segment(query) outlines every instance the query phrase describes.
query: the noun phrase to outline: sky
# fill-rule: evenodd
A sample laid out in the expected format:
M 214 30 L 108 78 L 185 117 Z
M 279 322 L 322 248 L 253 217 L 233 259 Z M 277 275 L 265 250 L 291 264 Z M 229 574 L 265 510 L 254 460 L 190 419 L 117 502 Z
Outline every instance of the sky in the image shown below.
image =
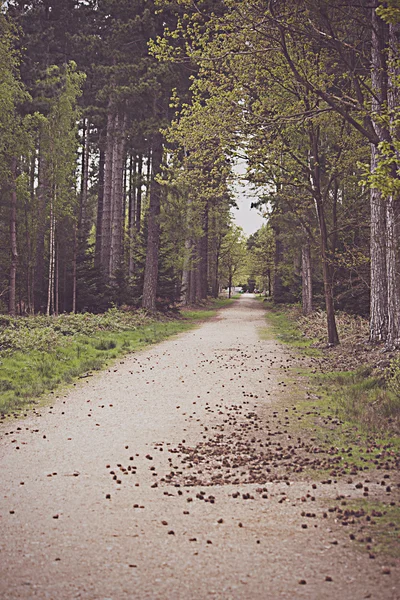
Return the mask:
M 244 182 L 241 184 L 237 184 L 235 189 L 236 191 L 236 202 L 238 206 L 238 209 L 232 208 L 231 212 L 234 218 L 236 225 L 242 227 L 246 235 L 248 236 L 254 233 L 264 224 L 266 223 L 266 219 L 262 217 L 259 211 L 254 208 L 250 208 L 253 200 L 254 202 L 257 198 L 251 191 L 250 186 Z M 236 165 L 235 171 L 241 175 L 245 173 L 246 165 L 243 161 Z
M 232 208 L 231 212 L 234 218 L 236 225 L 242 227 L 246 235 L 248 236 L 254 233 L 264 224 L 266 223 L 266 219 L 262 217 L 259 211 L 254 208 L 250 208 L 252 200 L 254 200 L 254 197 L 246 196 L 244 192 L 240 191 L 235 199 L 239 209 Z

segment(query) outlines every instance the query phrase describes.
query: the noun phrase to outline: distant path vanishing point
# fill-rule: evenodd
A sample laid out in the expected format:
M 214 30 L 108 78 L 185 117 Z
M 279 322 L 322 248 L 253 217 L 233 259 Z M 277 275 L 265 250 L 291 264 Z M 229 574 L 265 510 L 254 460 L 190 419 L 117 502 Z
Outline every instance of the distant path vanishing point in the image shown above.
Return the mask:
M 395 599 L 400 597 L 399 569 L 382 576 L 382 561 L 355 551 L 345 530 L 323 515 L 338 493 L 362 498 L 362 492 L 343 482 L 322 485 L 302 479 L 296 468 L 298 436 L 289 433 L 293 415 L 287 390 L 287 371 L 296 365 L 292 352 L 273 340 L 260 340 L 259 330 L 266 325 L 263 305 L 246 295 L 216 317 L 192 331 L 120 360 L 115 367 L 82 382 L 35 415 L 1 425 L 0 458 L 0 599 L 171 600 L 236 600 L 315 599 L 328 600 Z

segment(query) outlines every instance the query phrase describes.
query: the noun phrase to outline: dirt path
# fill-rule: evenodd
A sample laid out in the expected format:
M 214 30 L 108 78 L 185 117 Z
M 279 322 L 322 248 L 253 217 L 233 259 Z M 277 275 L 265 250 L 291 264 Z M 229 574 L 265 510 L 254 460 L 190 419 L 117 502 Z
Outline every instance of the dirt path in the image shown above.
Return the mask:
M 220 313 L 220 317 L 189 333 L 127 358 L 114 368 L 87 380 L 34 416 L 2 426 L 0 446 L 1 495 L 0 500 L 0 598 L 5 599 L 86 599 L 91 600 L 154 599 L 167 600 L 240 599 L 400 599 L 399 567 L 390 565 L 390 574 L 384 574 L 385 563 L 354 550 L 347 533 L 325 511 L 339 494 L 363 495 L 350 484 L 317 485 L 286 474 L 294 452 L 285 421 L 274 412 L 285 400 L 285 372 L 292 362 L 289 352 L 274 341 L 260 341 L 258 331 L 265 324 L 263 308 L 255 301 L 245 297 Z

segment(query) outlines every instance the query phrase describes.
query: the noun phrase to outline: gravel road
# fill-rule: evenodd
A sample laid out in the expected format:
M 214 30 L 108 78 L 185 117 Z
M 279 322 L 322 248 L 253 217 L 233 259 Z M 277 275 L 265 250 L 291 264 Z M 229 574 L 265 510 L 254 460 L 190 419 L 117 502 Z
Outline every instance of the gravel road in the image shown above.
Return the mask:
M 260 340 L 259 330 L 266 325 L 263 307 L 253 298 L 246 296 L 197 329 L 120 360 L 113 368 L 87 379 L 26 418 L 1 425 L 0 456 L 1 493 L 0 502 L 0 595 L 1 599 L 170 600 L 238 599 L 242 600 L 309 599 L 400 599 L 400 571 L 398 563 L 378 557 L 373 560 L 355 548 L 346 532 L 326 510 L 340 496 L 362 497 L 361 491 L 342 481 L 326 485 L 306 479 L 294 465 L 288 417 L 283 417 L 286 404 L 290 417 L 293 413 L 288 395 L 288 371 L 295 365 L 292 353 L 273 340 Z

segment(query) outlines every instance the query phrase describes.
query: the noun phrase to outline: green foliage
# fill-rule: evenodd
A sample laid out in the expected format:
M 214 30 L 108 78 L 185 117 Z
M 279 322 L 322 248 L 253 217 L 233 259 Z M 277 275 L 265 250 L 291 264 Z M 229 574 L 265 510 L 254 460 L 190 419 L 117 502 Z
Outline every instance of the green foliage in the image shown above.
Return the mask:
M 387 369 L 386 378 L 388 388 L 396 397 L 400 399 L 400 356 L 396 356 L 391 362 L 391 366 Z
M 24 350 L 28 352 L 34 350 L 50 352 L 56 346 L 70 343 L 70 338 L 76 338 L 82 335 L 87 336 L 94 335 L 104 331 L 120 332 L 133 329 L 144 324 L 149 319 L 143 312 L 119 311 L 113 307 L 103 314 L 86 313 L 80 314 L 64 314 L 56 317 L 52 316 L 39 315 L 34 317 L 14 318 L 3 317 L 0 326 L 0 356 L 8 355 L 19 350 Z
M 222 238 L 220 260 L 220 276 L 222 285 L 231 287 L 237 285 L 242 281 L 247 281 L 248 276 L 247 253 L 246 239 L 242 228 L 232 224 Z
M 77 65 L 72 61 L 61 69 L 55 65 L 47 69 L 43 83 L 44 100 L 47 105 L 47 116 L 42 116 L 40 129 L 41 135 L 42 155 L 47 165 L 48 186 L 53 192 L 51 199 L 51 205 L 58 221 L 64 216 L 74 217 L 76 213 L 76 164 L 78 148 L 77 125 L 79 118 L 79 110 L 76 103 L 82 92 L 82 87 L 86 77 L 84 73 L 77 72 Z
M 385 22 L 395 24 L 400 22 L 400 5 L 398 0 L 389 0 L 381 3 L 376 10 L 377 13 Z
M 263 225 L 257 232 L 250 236 L 247 241 L 249 278 L 254 279 L 256 288 L 262 291 L 271 292 L 274 266 L 275 241 L 272 229 L 269 225 Z
M 24 88 L 19 77 L 19 57 L 15 49 L 16 36 L 14 28 L 4 14 L 0 11 L 0 187 L 10 178 L 10 158 L 20 151 L 25 141 L 21 116 L 18 112 L 19 105 L 29 97 Z

